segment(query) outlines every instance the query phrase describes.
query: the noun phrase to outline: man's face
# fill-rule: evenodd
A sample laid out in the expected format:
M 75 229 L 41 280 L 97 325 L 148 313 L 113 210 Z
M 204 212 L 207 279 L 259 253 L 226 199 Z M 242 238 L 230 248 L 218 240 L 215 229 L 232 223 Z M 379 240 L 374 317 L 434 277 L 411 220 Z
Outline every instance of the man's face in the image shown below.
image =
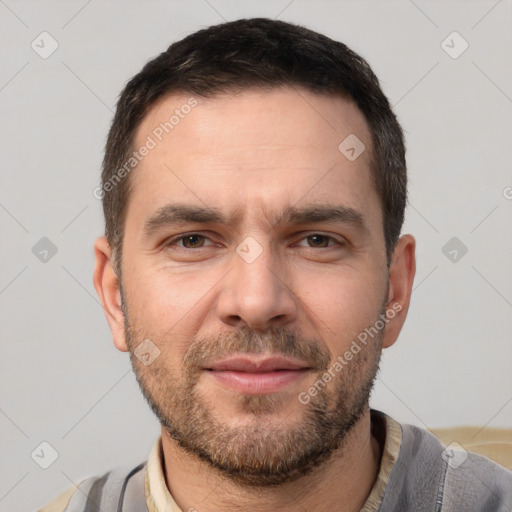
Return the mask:
M 170 95 L 154 105 L 138 129 L 134 148 L 142 147 L 151 135 L 157 144 L 134 170 L 123 243 L 122 290 L 126 341 L 133 366 L 143 393 L 168 434 L 184 448 L 244 482 L 258 485 L 283 482 L 304 474 L 329 457 L 364 412 L 380 356 L 382 340 L 378 334 L 337 372 L 332 366 L 363 330 L 375 324 L 387 303 L 388 279 L 381 207 L 368 170 L 372 139 L 363 115 L 347 100 L 285 88 L 271 91 L 249 90 L 235 96 L 223 95 L 199 102 L 193 109 L 181 109 L 191 95 Z M 350 133 L 363 142 L 367 149 L 353 162 L 337 148 Z M 154 130 L 178 109 L 189 111 L 159 142 Z M 151 354 L 160 354 L 148 365 L 134 355 L 143 339 Z M 330 367 L 333 378 L 321 387 L 318 381 Z M 317 384 L 308 404 L 298 398 Z

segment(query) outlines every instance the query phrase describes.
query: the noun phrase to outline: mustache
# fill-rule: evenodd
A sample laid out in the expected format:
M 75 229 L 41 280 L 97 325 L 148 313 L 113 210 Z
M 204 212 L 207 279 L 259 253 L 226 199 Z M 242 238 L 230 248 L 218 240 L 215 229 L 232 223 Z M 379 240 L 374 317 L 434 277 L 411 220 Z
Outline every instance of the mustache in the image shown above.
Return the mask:
M 214 337 L 196 337 L 194 341 L 189 347 L 183 359 L 184 370 L 190 374 L 199 373 L 206 363 L 218 359 L 238 354 L 255 354 L 268 353 L 274 355 L 290 356 L 301 360 L 314 370 L 323 371 L 327 370 L 331 355 L 325 346 L 315 340 L 307 340 L 283 329 L 274 327 L 262 333 L 255 332 L 248 328 L 244 327 L 234 331 L 218 335 Z

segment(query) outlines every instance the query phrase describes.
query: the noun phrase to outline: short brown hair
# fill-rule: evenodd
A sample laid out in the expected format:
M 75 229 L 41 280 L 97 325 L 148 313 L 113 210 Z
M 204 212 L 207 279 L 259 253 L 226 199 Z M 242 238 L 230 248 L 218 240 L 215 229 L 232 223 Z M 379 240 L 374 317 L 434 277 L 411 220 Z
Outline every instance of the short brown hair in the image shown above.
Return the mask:
M 342 43 L 301 26 L 281 21 L 262 18 L 252 18 L 233 21 L 202 29 L 173 44 L 164 52 L 149 62 L 127 84 L 120 96 L 106 145 L 102 174 L 102 196 L 106 236 L 113 252 L 114 269 L 120 277 L 122 246 L 126 213 L 132 180 L 130 175 L 106 189 L 116 173 L 130 157 L 136 131 L 144 117 L 159 98 L 170 93 L 185 92 L 205 98 L 255 87 L 272 88 L 283 86 L 300 86 L 313 92 L 341 96 L 353 100 L 365 117 L 371 131 L 373 149 L 371 169 L 373 180 L 383 208 L 384 232 L 388 265 L 401 230 L 407 198 L 407 177 L 403 133 L 389 102 L 381 89 L 377 78 L 366 61 Z

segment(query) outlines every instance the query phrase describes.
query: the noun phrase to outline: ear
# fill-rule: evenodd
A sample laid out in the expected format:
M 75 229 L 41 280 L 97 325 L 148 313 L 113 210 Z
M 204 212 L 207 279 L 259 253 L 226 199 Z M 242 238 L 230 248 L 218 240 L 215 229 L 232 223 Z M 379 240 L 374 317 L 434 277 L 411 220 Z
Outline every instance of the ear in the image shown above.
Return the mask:
M 387 348 L 395 343 L 402 328 L 406 318 L 409 307 L 412 288 L 416 270 L 415 253 L 416 242 L 412 235 L 407 234 L 399 238 L 395 248 L 389 270 L 389 287 L 387 309 L 387 316 L 389 320 L 384 331 L 383 340 L 383 348 Z
M 119 351 L 128 352 L 128 347 L 126 341 L 124 325 L 124 316 L 121 307 L 121 297 L 119 285 L 119 280 L 113 268 L 112 252 L 106 237 L 102 236 L 97 239 L 94 245 L 95 257 L 95 268 L 93 278 L 95 288 L 100 300 L 113 337 L 114 344 Z

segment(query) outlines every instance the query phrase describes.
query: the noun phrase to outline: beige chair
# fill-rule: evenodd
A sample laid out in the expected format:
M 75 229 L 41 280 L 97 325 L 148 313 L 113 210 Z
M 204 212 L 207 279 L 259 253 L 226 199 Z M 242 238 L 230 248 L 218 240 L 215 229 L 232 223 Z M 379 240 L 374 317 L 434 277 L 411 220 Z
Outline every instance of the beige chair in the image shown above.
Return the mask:
M 438 429 L 429 430 L 446 446 L 453 442 L 456 442 L 469 452 L 473 452 L 484 456 L 494 461 L 512 471 L 512 429 L 483 427 L 469 427 L 465 426 L 461 427 Z

